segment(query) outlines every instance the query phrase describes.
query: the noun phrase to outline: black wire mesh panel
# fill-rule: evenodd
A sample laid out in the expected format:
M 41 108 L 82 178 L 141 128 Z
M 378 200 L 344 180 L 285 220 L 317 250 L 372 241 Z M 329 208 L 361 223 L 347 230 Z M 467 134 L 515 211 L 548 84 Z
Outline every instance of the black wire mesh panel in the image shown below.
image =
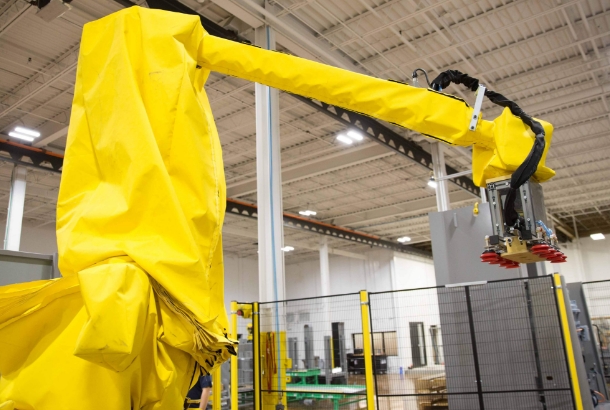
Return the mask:
M 361 351 L 362 337 L 362 325 L 360 295 L 356 293 L 327 297 L 301 299 L 260 304 L 261 348 L 261 389 L 264 404 L 273 404 L 268 401 L 284 399 L 290 408 L 331 408 L 336 410 L 340 407 L 347 409 L 365 405 L 366 399 L 364 368 L 364 358 Z M 277 361 L 278 357 L 290 359 Z
M 387 373 L 377 371 L 375 378 L 379 409 L 401 408 L 416 410 L 448 408 L 458 410 L 489 409 L 574 409 L 552 277 L 541 278 L 491 282 L 475 286 L 441 287 L 370 294 L 370 302 L 374 349 L 376 353 L 386 354 L 388 362 Z M 385 334 L 396 333 L 396 351 L 388 351 Z
M 254 350 L 252 313 L 253 303 L 244 303 L 238 302 L 237 325 L 237 332 L 239 343 L 237 362 L 238 372 L 238 408 L 241 410 L 254 410 Z M 223 383 L 228 379 L 230 384 L 230 366 L 226 367 L 223 366 Z
M 598 350 L 599 356 L 602 362 L 604 378 L 608 387 L 610 388 L 610 287 L 610 280 L 606 281 L 600 281 L 583 283 L 583 288 L 590 317 L 592 328 L 592 332 L 596 347 Z

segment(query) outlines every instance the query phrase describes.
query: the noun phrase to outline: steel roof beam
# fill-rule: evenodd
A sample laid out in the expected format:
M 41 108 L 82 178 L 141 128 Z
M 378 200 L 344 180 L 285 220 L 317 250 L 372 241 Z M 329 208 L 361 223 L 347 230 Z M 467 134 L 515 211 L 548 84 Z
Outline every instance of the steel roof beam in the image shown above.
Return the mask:
M 257 240 L 258 240 L 258 236 L 256 232 L 241 228 L 235 228 L 230 226 L 224 225 L 222 231 L 223 235 L 229 235 Z M 365 255 L 329 247 L 328 253 L 334 255 L 347 257 L 355 259 L 365 260 L 369 259 Z M 319 246 L 313 245 L 306 242 L 293 240 L 289 239 L 285 239 L 286 244 L 294 247 L 298 249 L 305 249 L 318 252 L 319 250 Z
M 385 240 L 377 236 L 322 222 L 316 221 L 296 215 L 284 212 L 283 218 L 285 227 L 304 230 L 310 232 L 330 236 L 339 239 L 344 239 L 359 244 L 391 250 L 404 253 L 408 253 L 430 257 L 430 253 L 414 247 Z M 228 198 L 226 212 L 232 214 L 245 217 L 256 218 L 257 213 L 257 209 L 256 205 Z
M 43 147 L 67 135 L 69 127 L 67 126 L 50 135 L 35 142 L 34 145 L 36 147 Z

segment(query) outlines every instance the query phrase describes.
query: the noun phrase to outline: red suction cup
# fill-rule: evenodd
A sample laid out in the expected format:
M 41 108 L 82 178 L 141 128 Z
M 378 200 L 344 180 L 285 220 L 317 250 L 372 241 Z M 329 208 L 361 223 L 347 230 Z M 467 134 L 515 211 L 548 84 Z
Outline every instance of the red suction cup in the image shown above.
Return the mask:
M 481 254 L 480 258 L 483 263 L 496 264 L 500 262 L 498 261 L 502 258 L 501 257 L 493 251 L 487 251 L 482 254 Z
M 534 245 L 531 249 L 531 253 L 536 255 L 547 254 L 550 248 L 549 245 L 544 244 L 540 244 L 538 245 Z

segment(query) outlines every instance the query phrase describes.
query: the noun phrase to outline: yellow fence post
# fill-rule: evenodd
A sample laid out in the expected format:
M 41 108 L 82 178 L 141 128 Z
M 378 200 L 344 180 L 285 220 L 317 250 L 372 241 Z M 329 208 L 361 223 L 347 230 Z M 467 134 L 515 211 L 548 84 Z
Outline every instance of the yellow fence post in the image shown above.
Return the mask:
M 577 371 L 570 328 L 568 319 L 565 298 L 562 285 L 561 276 L 558 274 L 554 274 L 553 276 L 557 298 L 559 314 L 560 314 L 561 326 L 565 344 L 566 356 L 568 363 L 568 367 L 573 391 L 573 395 L 575 402 L 575 406 L 576 410 L 583 410 L 581 391 Z
M 260 410 L 261 396 L 261 385 L 260 357 L 259 353 L 260 333 L 259 308 L 259 303 L 254 301 L 253 306 L 252 320 L 253 328 L 253 346 L 254 368 L 253 376 L 254 374 L 254 410 Z
M 375 394 L 373 376 L 373 355 L 371 343 L 370 323 L 369 314 L 369 306 L 368 291 L 361 291 L 360 294 L 363 341 L 364 358 L 365 366 L 365 373 L 367 405 L 367 410 L 375 410 Z
M 213 384 L 212 389 L 212 410 L 221 410 L 221 400 L 222 390 L 221 369 L 219 365 L 212 373 L 212 380 Z
M 239 386 L 238 371 L 238 356 L 231 356 L 231 382 L 230 386 L 231 398 L 231 410 L 238 410 L 238 390 Z M 232 300 L 231 305 L 231 321 L 230 336 L 233 340 L 237 340 L 237 323 L 238 319 L 237 312 L 237 302 Z

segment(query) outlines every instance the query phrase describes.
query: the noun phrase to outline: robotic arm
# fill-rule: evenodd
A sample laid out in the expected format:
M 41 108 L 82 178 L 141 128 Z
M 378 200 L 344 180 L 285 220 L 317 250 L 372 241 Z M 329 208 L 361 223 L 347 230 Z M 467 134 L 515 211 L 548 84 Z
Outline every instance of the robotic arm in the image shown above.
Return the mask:
M 455 77 L 439 76 L 437 89 L 425 89 L 411 86 L 398 82 L 379 79 L 289 55 L 219 38 L 209 35 L 205 35 L 198 59 L 199 64 L 206 69 L 245 79 L 304 96 L 383 120 L 450 144 L 466 147 L 473 146 L 473 180 L 479 186 L 485 186 L 487 179 L 510 175 L 515 172 L 528 156 L 536 138 L 530 126 L 511 112 L 512 107 L 507 105 L 502 114 L 493 121 L 486 120 L 463 100 L 452 95 L 439 92 L 452 81 L 456 82 Z M 537 128 L 535 134 L 541 134 L 544 141 L 534 176 L 540 183 L 554 177 L 554 171 L 544 165 L 547 151 L 552 137 L 552 125 L 543 121 L 536 122 L 544 132 Z M 471 130 L 469 126 L 474 115 L 477 115 L 475 129 Z M 491 99 L 491 91 L 486 93 Z
M 533 215 L 529 208 L 543 208 L 541 191 L 537 198 L 530 196 L 529 205 L 535 199 L 537 203 L 535 207 L 526 207 L 528 191 L 520 192 L 522 187 L 539 192 L 534 186 L 553 177 L 555 171 L 545 166 L 545 159 L 551 142 L 553 129 L 551 124 L 531 117 L 511 100 L 480 85 L 478 80 L 458 71 L 451 70 L 441 73 L 427 89 L 410 86 L 399 82 L 383 80 L 289 55 L 219 38 L 206 34 L 199 49 L 198 64 L 203 68 L 263 84 L 383 120 L 446 143 L 465 147 L 473 146 L 473 180 L 477 186 L 487 186 L 493 206 L 492 225 L 499 228 L 486 238 L 486 247 L 481 261 L 515 269 L 519 264 L 548 260 L 559 262 L 566 259 L 558 250 L 555 236 L 543 228 L 546 218 L 543 211 Z M 451 83 L 462 84 L 479 93 L 474 109 L 460 98 L 442 92 Z M 483 95 L 504 108 L 502 114 L 492 121 L 482 119 L 480 111 Z

